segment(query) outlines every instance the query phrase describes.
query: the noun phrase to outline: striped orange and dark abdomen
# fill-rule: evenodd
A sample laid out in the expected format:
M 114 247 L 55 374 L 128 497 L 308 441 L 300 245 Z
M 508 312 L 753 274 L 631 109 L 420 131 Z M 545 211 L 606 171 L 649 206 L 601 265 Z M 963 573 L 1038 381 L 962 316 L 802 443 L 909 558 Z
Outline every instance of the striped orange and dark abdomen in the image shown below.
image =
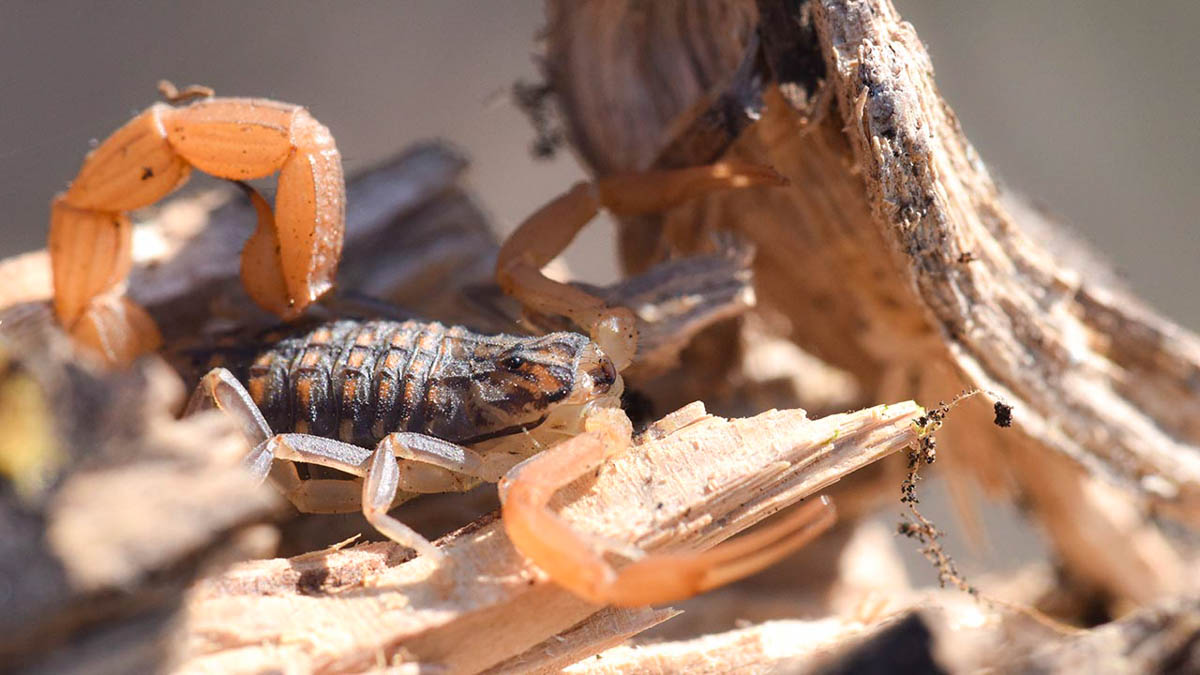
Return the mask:
M 455 399 L 468 393 L 454 390 L 455 383 L 447 380 L 444 373 L 460 362 L 468 346 L 484 338 L 459 327 L 446 327 L 436 323 L 373 321 L 336 321 L 276 342 L 257 356 L 241 378 L 273 430 L 307 433 L 370 447 L 392 431 L 410 431 L 439 435 L 454 442 L 454 428 L 447 433 L 445 419 L 448 409 L 454 408 Z M 460 431 L 464 437 L 474 435 L 466 427 Z

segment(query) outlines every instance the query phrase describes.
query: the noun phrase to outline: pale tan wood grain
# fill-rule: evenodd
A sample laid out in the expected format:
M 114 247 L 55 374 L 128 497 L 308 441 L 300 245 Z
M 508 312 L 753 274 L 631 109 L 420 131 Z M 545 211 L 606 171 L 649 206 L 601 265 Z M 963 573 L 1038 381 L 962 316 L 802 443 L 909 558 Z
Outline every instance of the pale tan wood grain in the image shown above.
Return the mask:
M 199 584 L 190 597 L 183 626 L 183 672 L 240 662 L 229 655 L 265 650 L 306 668 L 355 670 L 381 662 L 413 660 L 443 666 L 454 672 L 473 672 L 507 662 L 533 668 L 544 662 L 560 663 L 560 654 L 536 647 L 575 626 L 571 653 L 580 659 L 604 648 L 615 636 L 631 634 L 637 612 L 594 615 L 603 608 L 585 603 L 551 583 L 512 548 L 499 521 L 488 518 L 440 541 L 451 565 L 439 573 L 423 558 L 399 563 L 399 546 L 374 544 L 289 560 L 249 562 Z M 699 403 L 672 414 L 646 434 L 645 440 L 604 467 L 594 479 L 585 478 L 562 491 L 551 506 L 581 530 L 650 550 L 707 548 L 832 483 L 855 469 L 914 443 L 917 434 L 911 421 L 921 410 L 910 402 L 811 420 L 801 411 L 769 411 L 753 418 L 728 420 L 706 414 Z M 245 662 L 258 664 L 266 657 L 256 653 Z M 591 628 L 576 627 L 587 620 L 598 622 Z

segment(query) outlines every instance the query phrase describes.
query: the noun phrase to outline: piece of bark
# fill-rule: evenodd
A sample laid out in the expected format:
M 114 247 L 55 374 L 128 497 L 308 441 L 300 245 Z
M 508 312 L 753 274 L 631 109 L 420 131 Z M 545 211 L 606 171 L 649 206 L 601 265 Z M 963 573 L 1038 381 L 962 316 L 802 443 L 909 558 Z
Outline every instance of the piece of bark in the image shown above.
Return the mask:
M 276 495 L 255 485 L 240 465 L 248 447 L 227 420 L 209 414 L 179 421 L 173 416 L 183 394 L 176 378 L 160 360 L 146 361 L 127 373 L 101 373 L 76 360 L 43 305 L 40 312 L 0 313 L 0 520 L 0 577 L 4 590 L 0 613 L 0 660 L 5 667 L 36 666 L 46 672 L 124 672 L 153 670 L 167 651 L 164 635 L 189 583 L 216 561 L 263 555 L 272 548 L 272 537 L 238 538 L 251 526 L 268 521 L 280 503 Z
M 1117 479 L 1138 495 L 1196 524 L 1200 518 L 1200 433 L 1184 415 L 1200 406 L 1200 341 L 1140 306 L 1082 278 L 1022 233 L 949 109 L 937 95 L 927 54 L 909 24 L 903 24 L 889 3 L 825 2 L 814 4 L 814 17 L 856 163 L 862 169 L 869 203 L 908 284 L 915 286 L 919 302 L 948 351 L 949 361 L 975 386 L 993 391 L 1018 407 L 1017 424 L 1023 434 L 998 442 L 991 432 L 993 457 L 1016 457 L 1011 473 L 1024 492 L 1036 494 L 1033 505 L 1052 533 L 1060 554 L 1078 570 L 1091 563 L 1091 576 L 1117 596 L 1139 603 L 1183 586 L 1182 564 L 1161 534 L 1138 516 L 1138 506 L 1070 467 L 1050 472 L 1064 454 L 1102 479 Z M 1081 499 L 1055 511 L 1047 507 L 1074 489 Z M 1055 480 L 1039 490 L 1034 484 L 1052 476 Z
M 788 52 L 778 41 L 791 39 L 794 53 L 819 56 L 824 64 L 825 94 L 787 96 L 791 82 L 763 80 L 760 119 L 750 127 L 731 126 L 724 156 L 771 165 L 791 180 L 791 186 L 714 194 L 659 217 L 624 220 L 619 229 L 626 269 L 639 270 L 667 255 L 687 254 L 718 230 L 730 227 L 756 245 L 755 284 L 761 310 L 790 321 L 781 331 L 805 349 L 856 376 L 868 400 L 943 399 L 965 388 L 985 388 L 1015 407 L 1014 430 L 997 431 L 982 404 L 967 405 L 951 422 L 961 430 L 942 444 L 943 463 L 961 503 L 969 492 L 960 483 L 968 473 L 995 494 L 1025 494 L 1067 563 L 1089 562 L 1086 574 L 1117 597 L 1145 602 L 1146 593 L 1131 594 L 1127 580 L 1148 574 L 1155 593 L 1179 588 L 1179 558 L 1154 526 L 1112 513 L 1160 509 L 1195 525 L 1200 515 L 1200 341 L 1122 292 L 1105 288 L 1106 273 L 1082 277 L 1026 233 L 1048 229 L 1033 210 L 1012 211 L 936 90 L 927 54 L 913 30 L 886 0 L 785 3 L 730 0 L 716 3 L 663 2 L 650 8 L 615 8 L 620 3 L 550 3 L 546 67 L 573 144 L 597 174 L 711 162 L 711 142 L 682 153 L 701 107 L 731 87 L 751 45 L 759 5 L 778 20 L 780 6 L 798 28 L 790 37 L 772 33 L 770 56 Z M 1086 500 L 1057 509 L 1041 467 L 1052 464 L 1052 452 L 1077 466 L 1053 473 L 1069 494 L 1099 494 L 1089 483 L 1098 479 L 1123 486 L 1103 499 L 1122 502 L 1113 509 Z M 1082 522 L 1098 523 L 1113 536 L 1092 539 Z M 1118 557 L 1103 541 L 1138 542 Z
M 934 88 L 928 57 L 910 25 L 902 23 L 890 3 L 824 2 L 814 6 L 843 120 L 852 131 L 847 136 L 865 180 L 867 198 L 900 267 L 948 347 L 954 363 L 979 385 L 1008 396 L 1021 408 L 1016 424 L 1034 440 L 1103 474 L 1123 479 L 1146 496 L 1190 519 L 1200 517 L 1200 427 L 1193 422 L 1200 402 L 1200 344 L 1193 335 L 1151 314 L 1130 298 L 1117 297 L 1079 277 L 1027 237 L 999 201 L 997 189 Z M 973 262 L 960 262 L 968 252 Z
M 600 610 L 552 584 L 511 547 L 498 520 L 485 519 L 440 541 L 450 563 L 439 580 L 426 559 L 403 561 L 400 546 L 373 544 L 328 553 L 245 564 L 198 585 L 191 597 L 184 626 L 181 668 L 185 671 L 241 663 L 273 662 L 303 669 L 360 669 L 372 664 L 413 661 L 446 667 L 451 672 L 473 672 L 507 662 L 531 668 L 561 661 L 536 646 L 568 629 L 587 638 L 571 645 L 575 658 L 594 653 L 634 620 L 629 613 L 619 621 Z M 563 489 L 551 506 L 582 531 L 652 550 L 707 548 L 839 479 L 847 473 L 911 444 L 917 437 L 911 420 L 921 409 L 909 402 L 811 420 L 801 411 L 771 411 L 749 419 L 727 420 L 707 415 L 699 403 L 682 409 L 649 428 L 639 444 L 590 477 Z
M 677 604 L 681 615 L 650 629 L 635 640 L 635 644 L 685 640 L 726 632 L 752 624 L 801 618 L 806 620 L 833 617 L 865 622 L 896 611 L 910 601 L 912 587 L 905 570 L 900 548 L 906 544 L 892 529 L 872 520 L 842 522 L 796 554 L 764 571 L 735 584 L 706 593 Z
M 663 609 L 643 608 L 635 610 L 609 608 L 601 610 L 576 627 L 555 636 L 517 656 L 487 670 L 488 675 L 535 673 L 551 674 L 561 672 L 565 667 L 612 647 L 679 614 L 679 610 L 669 608 Z

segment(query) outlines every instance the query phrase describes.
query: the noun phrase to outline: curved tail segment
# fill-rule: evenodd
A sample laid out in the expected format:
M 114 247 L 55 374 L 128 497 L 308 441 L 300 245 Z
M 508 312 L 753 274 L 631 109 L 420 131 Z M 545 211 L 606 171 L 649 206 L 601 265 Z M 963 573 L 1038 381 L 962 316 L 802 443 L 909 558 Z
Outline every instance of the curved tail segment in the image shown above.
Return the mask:
M 111 364 L 125 364 L 162 342 L 156 326 L 144 310 L 123 296 L 131 264 L 132 227 L 125 212 L 150 205 L 183 185 L 193 167 L 220 178 L 241 182 L 279 173 L 275 211 L 248 185 L 259 223 L 242 252 L 241 276 L 249 296 L 263 308 L 285 319 L 294 318 L 332 286 L 344 236 L 345 189 L 340 157 L 331 133 L 300 106 L 262 99 L 206 98 L 182 107 L 156 103 L 122 127 L 88 155 L 71 187 L 52 202 L 49 240 L 56 316 L 78 343 L 96 350 Z

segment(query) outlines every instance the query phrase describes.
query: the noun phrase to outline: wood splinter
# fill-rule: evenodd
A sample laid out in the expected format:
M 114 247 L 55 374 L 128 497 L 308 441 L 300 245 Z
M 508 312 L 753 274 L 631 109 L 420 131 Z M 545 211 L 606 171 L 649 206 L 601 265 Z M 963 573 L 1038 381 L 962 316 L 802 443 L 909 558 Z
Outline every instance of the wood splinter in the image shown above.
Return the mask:
M 668 610 L 602 609 L 551 583 L 514 550 L 499 519 L 487 516 L 438 542 L 450 564 L 446 579 L 431 584 L 436 567 L 422 557 L 397 565 L 398 546 L 386 543 L 368 544 L 299 559 L 248 562 L 196 586 L 186 607 L 181 659 L 188 670 L 257 663 L 302 670 L 361 668 L 371 659 L 437 664 L 455 672 L 474 672 L 501 664 L 526 669 L 581 659 L 613 644 L 614 634 L 632 635 L 672 615 Z M 653 424 L 630 450 L 613 459 L 597 473 L 565 487 L 550 503 L 550 509 L 577 529 L 604 540 L 628 542 L 650 552 L 704 550 L 832 484 L 853 471 L 916 442 L 918 434 L 911 421 L 923 411 L 915 403 L 905 402 L 811 420 L 801 410 L 771 411 L 746 419 L 725 419 L 707 414 L 701 403 L 693 403 Z M 571 639 L 550 651 L 539 645 L 570 629 Z

